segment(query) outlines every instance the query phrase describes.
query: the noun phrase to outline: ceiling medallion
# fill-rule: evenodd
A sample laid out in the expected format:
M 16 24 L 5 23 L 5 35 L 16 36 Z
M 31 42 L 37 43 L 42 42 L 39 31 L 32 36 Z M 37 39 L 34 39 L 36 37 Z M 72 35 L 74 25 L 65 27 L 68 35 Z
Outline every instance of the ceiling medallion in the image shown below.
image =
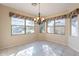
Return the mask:
M 36 6 L 38 4 L 36 3 L 32 3 L 33 6 Z

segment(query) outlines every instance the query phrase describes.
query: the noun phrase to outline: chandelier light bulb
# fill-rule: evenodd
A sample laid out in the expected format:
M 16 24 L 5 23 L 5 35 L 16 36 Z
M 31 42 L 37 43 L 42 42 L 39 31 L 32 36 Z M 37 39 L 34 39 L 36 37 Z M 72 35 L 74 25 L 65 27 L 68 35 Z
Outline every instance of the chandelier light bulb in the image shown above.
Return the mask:
M 39 17 L 37 17 L 37 20 L 39 20 Z
M 46 19 L 42 18 L 40 19 L 43 21 Z
M 34 18 L 34 21 L 36 21 L 36 18 Z

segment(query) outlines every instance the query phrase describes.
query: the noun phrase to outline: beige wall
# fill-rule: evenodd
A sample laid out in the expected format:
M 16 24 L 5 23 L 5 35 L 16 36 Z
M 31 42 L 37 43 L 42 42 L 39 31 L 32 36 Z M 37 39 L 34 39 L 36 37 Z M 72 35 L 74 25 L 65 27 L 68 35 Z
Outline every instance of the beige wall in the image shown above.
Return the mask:
M 18 13 L 25 15 L 28 15 L 26 13 L 13 9 L 0 5 L 0 49 L 9 47 L 18 45 L 26 43 L 31 42 L 35 40 L 35 35 L 37 34 L 33 34 L 29 35 L 30 34 L 26 35 L 21 35 L 11 36 L 11 20 L 9 16 L 9 13 L 10 11 Z
M 40 40 L 45 40 L 58 43 L 62 44 L 67 45 L 68 41 L 67 38 L 68 40 L 68 27 L 67 29 L 68 23 L 67 25 L 68 21 L 67 23 L 68 19 L 66 21 L 66 25 L 65 30 L 66 28 L 65 35 L 59 35 L 53 34 L 43 33 L 39 33 L 38 30 L 39 28 L 38 27 L 40 26 L 36 25 L 37 26 L 36 29 L 36 33 L 35 34 L 31 34 L 21 35 L 11 36 L 11 20 L 9 16 L 9 12 L 14 12 L 19 13 L 25 15 L 26 15 L 28 14 L 21 11 L 16 10 L 11 8 L 0 5 L 0 49 L 6 48 L 19 45 L 22 44 L 28 43 L 33 41 Z M 30 15 L 29 14 L 29 16 L 30 16 Z

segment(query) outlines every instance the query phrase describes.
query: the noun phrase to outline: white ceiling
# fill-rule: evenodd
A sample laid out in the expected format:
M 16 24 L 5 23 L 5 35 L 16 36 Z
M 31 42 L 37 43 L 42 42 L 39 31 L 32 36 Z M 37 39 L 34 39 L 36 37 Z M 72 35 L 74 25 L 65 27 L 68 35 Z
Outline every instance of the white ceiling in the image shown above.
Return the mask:
M 73 3 L 42 3 L 41 2 L 40 7 L 41 16 L 49 16 L 60 13 L 66 12 L 75 8 L 79 7 L 79 4 L 75 3 L 71 4 Z M 14 8 L 21 11 L 28 13 L 33 16 L 37 16 L 38 12 L 38 4 L 37 6 L 33 6 L 32 3 L 3 3 L 2 5 L 8 6 L 9 7 Z

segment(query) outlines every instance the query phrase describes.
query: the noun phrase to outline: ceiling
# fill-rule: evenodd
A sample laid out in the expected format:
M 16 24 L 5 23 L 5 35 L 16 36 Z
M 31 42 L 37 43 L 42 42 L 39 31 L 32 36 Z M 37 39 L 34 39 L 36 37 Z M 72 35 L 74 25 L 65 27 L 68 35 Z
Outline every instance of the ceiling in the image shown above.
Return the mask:
M 41 16 L 49 16 L 60 13 L 63 13 L 76 8 L 79 7 L 79 4 L 75 3 L 40 3 L 40 10 Z M 9 7 L 14 8 L 21 11 L 28 13 L 29 15 L 36 16 L 38 15 L 38 10 L 39 12 L 38 7 L 38 5 L 34 6 L 33 7 L 32 3 L 5 3 L 1 4 Z

